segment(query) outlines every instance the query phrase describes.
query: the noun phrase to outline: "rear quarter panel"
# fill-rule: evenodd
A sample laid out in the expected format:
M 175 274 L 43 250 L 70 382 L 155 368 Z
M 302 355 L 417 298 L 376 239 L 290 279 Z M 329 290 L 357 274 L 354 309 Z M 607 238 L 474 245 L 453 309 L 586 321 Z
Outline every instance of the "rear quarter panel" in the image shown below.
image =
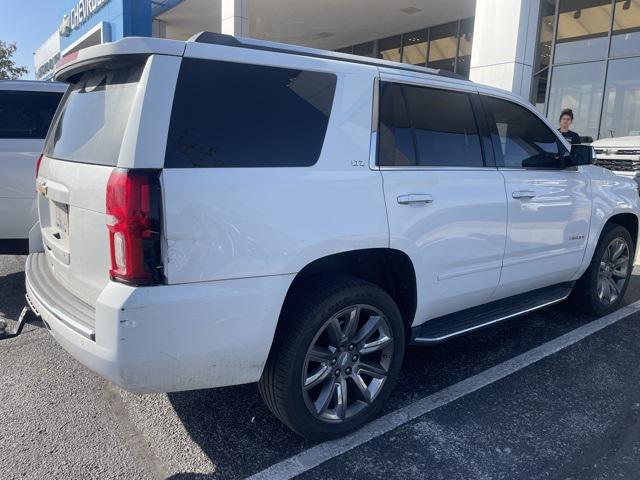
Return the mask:
M 186 56 L 278 66 L 335 73 L 338 77 L 332 111 L 320 158 L 314 166 L 289 168 L 164 168 L 162 179 L 165 202 L 167 257 L 166 271 L 169 283 L 179 283 L 295 273 L 317 258 L 343 251 L 388 246 L 388 228 L 380 172 L 368 169 L 374 80 L 378 70 L 374 67 L 268 52 L 259 52 L 208 45 L 188 44 Z

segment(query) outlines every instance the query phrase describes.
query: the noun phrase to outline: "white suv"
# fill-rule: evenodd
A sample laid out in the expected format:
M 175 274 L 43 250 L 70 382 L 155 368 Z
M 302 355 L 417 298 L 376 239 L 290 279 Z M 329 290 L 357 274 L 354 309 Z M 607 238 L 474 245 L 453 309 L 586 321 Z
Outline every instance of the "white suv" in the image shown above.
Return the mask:
M 42 251 L 30 254 L 26 267 L 26 285 L 31 308 L 40 315 L 58 342 L 84 365 L 133 392 L 164 392 L 256 382 L 270 410 L 296 432 L 315 440 L 339 436 L 369 421 L 385 402 L 399 374 L 406 344 L 430 344 L 564 300 L 573 292 L 582 307 L 601 315 L 618 308 L 628 283 L 638 232 L 639 197 L 635 183 L 594 165 L 590 146 L 569 146 L 537 111 L 516 96 L 423 68 L 286 45 L 203 33 L 186 42 L 131 38 L 81 51 L 58 68 L 58 78 L 71 83 L 51 128 L 37 182 Z
M 37 160 L 41 152 L 48 128 L 67 85 L 48 82 L 15 80 L 17 81 L 0 81 L 0 254 L 26 254 L 29 250 L 28 240 L 30 231 L 37 222 L 37 214 L 35 201 L 36 195 L 33 187 Z
M 597 159 L 596 164 L 613 171 L 618 175 L 624 176 L 635 180 L 640 184 L 640 136 L 628 136 L 624 137 L 604 138 L 591 143 L 595 150 Z

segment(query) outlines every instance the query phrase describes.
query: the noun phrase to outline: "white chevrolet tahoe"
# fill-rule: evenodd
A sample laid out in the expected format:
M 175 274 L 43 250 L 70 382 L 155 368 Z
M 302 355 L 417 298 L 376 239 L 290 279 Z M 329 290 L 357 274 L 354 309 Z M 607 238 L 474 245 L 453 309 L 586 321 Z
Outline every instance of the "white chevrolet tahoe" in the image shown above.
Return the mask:
M 28 240 L 30 231 L 37 222 L 36 193 L 33 187 L 37 160 L 42 151 L 45 137 L 54 114 L 67 85 L 58 83 L 34 81 L 11 80 L 13 81 L 0 81 L 0 254 L 26 254 L 29 250 Z
M 56 77 L 70 84 L 50 130 L 37 180 L 41 248 L 29 255 L 26 267 L 27 300 L 63 347 L 87 367 L 132 392 L 164 392 L 256 382 L 269 410 L 296 432 L 314 440 L 340 436 L 373 418 L 387 399 L 400 372 L 406 345 L 429 345 L 573 297 L 586 310 L 600 316 L 618 308 L 628 284 L 637 240 L 640 205 L 636 183 L 594 165 L 591 146 L 569 146 L 548 122 L 519 97 L 432 70 L 348 55 L 203 32 L 186 42 L 133 38 L 86 49 L 62 60 Z

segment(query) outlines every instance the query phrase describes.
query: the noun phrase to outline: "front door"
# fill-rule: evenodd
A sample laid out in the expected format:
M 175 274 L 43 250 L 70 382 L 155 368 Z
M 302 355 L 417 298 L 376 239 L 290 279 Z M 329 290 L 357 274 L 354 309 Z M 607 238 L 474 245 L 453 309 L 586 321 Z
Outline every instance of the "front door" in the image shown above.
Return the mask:
M 508 207 L 508 226 L 506 247 L 500 284 L 494 298 L 500 298 L 570 280 L 582 263 L 588 236 L 591 214 L 591 204 L 588 179 L 579 167 L 563 168 L 563 158 L 569 153 L 554 131 L 532 112 L 520 105 L 501 99 L 482 96 L 483 103 L 493 135 L 494 152 L 501 172 L 505 179 Z
M 416 325 L 431 318 L 487 302 L 498 285 L 504 251 L 507 213 L 503 177 L 495 167 L 486 165 L 483 156 L 483 138 L 479 131 L 474 110 L 477 95 L 472 88 L 461 86 L 459 90 L 444 89 L 440 84 L 393 80 L 381 82 L 378 154 L 377 161 L 382 173 L 390 230 L 390 247 L 406 252 L 413 262 L 418 286 Z

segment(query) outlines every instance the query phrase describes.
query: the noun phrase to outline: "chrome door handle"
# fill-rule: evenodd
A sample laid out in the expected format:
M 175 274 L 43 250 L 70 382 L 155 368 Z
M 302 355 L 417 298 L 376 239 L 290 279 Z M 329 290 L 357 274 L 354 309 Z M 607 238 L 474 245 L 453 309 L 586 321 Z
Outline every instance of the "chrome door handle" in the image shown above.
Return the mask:
M 535 197 L 536 196 L 535 192 L 526 190 L 522 190 L 524 191 L 513 191 L 512 194 L 512 198 L 517 199 L 531 199 Z
M 410 194 L 406 195 L 401 195 L 397 197 L 397 203 L 404 205 L 416 203 L 420 203 L 429 204 L 433 202 L 433 197 L 428 194 Z

